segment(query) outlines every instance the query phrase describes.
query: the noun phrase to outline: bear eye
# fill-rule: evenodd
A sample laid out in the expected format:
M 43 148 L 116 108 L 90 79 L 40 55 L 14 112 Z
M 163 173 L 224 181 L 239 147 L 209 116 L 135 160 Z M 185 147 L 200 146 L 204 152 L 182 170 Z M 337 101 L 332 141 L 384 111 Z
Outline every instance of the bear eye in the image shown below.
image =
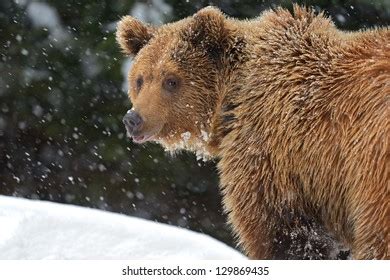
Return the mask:
M 140 91 L 141 87 L 142 89 L 143 83 L 143 77 L 141 76 L 139 77 L 138 77 L 136 81 L 136 85 L 137 91 Z
M 163 83 L 163 87 L 168 91 L 173 91 L 177 89 L 179 85 L 179 79 L 176 77 L 169 77 L 165 79 Z

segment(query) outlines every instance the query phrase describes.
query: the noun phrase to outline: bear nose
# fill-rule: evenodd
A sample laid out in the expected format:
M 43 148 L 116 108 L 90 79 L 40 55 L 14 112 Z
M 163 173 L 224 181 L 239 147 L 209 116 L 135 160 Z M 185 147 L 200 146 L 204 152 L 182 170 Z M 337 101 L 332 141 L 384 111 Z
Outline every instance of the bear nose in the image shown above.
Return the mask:
M 138 113 L 133 110 L 130 110 L 123 118 L 123 120 L 122 120 L 125 125 L 126 129 L 130 135 L 134 135 L 135 134 L 139 131 L 143 123 L 143 121 L 141 117 Z

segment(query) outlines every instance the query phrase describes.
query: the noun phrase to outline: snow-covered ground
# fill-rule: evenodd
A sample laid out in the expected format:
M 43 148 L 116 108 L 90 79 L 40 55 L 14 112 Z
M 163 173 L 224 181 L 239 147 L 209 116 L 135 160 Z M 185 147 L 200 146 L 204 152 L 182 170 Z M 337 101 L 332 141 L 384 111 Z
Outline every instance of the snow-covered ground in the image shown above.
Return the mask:
M 240 259 L 244 258 L 239 252 L 208 236 L 183 229 L 114 213 L 74 206 L 2 196 L 0 196 L 0 259 L 165 259 Z

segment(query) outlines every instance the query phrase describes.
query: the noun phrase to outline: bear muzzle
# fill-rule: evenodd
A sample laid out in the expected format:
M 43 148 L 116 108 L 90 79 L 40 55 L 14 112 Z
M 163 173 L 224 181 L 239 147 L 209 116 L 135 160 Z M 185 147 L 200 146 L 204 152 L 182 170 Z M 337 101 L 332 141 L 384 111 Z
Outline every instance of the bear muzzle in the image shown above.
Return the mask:
M 144 122 L 142 118 L 137 112 L 133 110 L 129 110 L 125 115 L 122 120 L 125 126 L 128 136 L 131 137 L 137 142 L 137 140 L 142 140 L 142 138 L 144 138 L 141 134 L 141 132 Z

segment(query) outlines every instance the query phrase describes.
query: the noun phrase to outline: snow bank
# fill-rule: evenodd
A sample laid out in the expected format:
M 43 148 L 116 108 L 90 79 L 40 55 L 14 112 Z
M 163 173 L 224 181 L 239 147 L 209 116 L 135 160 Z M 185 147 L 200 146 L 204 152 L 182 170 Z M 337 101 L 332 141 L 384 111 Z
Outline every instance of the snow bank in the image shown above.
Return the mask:
M 108 212 L 80 207 L 47 202 L 0 196 L 0 259 L 165 259 L 240 259 L 244 258 L 239 252 L 208 236 L 171 226 Z

